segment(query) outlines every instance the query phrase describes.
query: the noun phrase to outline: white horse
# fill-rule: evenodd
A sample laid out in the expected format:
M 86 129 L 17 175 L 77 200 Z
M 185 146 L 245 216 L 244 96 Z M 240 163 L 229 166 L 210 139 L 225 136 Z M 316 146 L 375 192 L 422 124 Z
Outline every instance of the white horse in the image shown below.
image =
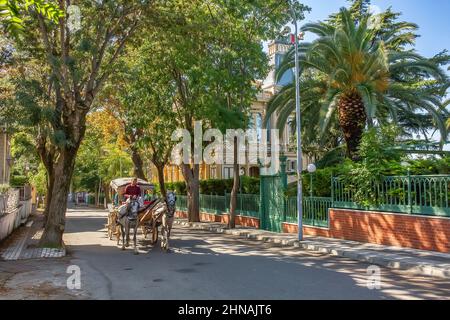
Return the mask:
M 161 237 L 162 237 L 161 243 L 161 247 L 166 251 L 170 250 L 169 249 L 169 241 L 171 230 L 173 225 L 174 217 L 176 209 L 176 197 L 175 193 L 171 192 L 168 192 L 166 197 L 166 201 L 167 209 L 165 213 L 162 217 Z
M 158 228 L 161 224 L 161 246 L 165 251 L 169 251 L 169 240 L 172 227 L 173 223 L 176 206 L 176 195 L 172 192 L 168 192 L 165 201 L 161 201 L 156 205 L 152 211 L 151 216 L 152 238 L 152 243 L 155 244 L 158 238 Z
M 120 226 L 122 238 L 122 250 L 129 246 L 130 234 L 130 229 L 133 228 L 133 236 L 134 250 L 134 254 L 139 254 L 137 247 L 137 232 L 139 224 L 138 223 L 138 217 L 140 206 L 139 201 L 129 199 L 123 206 L 119 207 L 119 213 L 118 222 Z M 120 237 L 117 237 L 117 245 L 119 245 L 119 241 Z

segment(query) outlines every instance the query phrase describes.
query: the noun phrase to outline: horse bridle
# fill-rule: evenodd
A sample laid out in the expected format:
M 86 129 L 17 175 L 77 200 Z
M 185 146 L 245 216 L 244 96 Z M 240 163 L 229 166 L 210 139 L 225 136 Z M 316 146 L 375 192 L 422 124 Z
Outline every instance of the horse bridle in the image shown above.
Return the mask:
M 129 220 L 136 220 L 138 216 L 139 210 L 139 204 L 138 200 L 134 199 L 130 199 L 129 207 L 129 211 L 126 216 Z M 135 212 L 132 211 L 133 207 L 135 207 L 136 205 L 137 204 L 137 208 Z

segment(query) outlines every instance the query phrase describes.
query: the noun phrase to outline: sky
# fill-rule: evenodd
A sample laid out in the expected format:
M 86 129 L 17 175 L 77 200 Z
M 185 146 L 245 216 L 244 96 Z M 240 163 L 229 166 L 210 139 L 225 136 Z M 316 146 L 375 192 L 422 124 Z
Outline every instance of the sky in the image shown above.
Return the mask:
M 379 10 L 383 11 L 390 7 L 396 12 L 400 12 L 404 14 L 399 18 L 404 21 L 413 22 L 419 25 L 418 32 L 420 36 L 417 40 L 416 48 L 419 53 L 427 57 L 431 57 L 444 49 L 450 50 L 450 0 L 371 0 L 375 10 Z M 347 5 L 347 0 L 300 0 L 301 3 L 309 6 L 312 10 L 300 24 L 307 22 L 314 22 L 325 19 L 332 13 L 338 12 L 339 8 Z M 306 41 L 311 40 L 306 37 Z
M 375 13 L 381 12 L 392 6 L 393 12 L 401 12 L 400 20 L 415 23 L 420 27 L 417 33 L 421 36 L 416 41 L 416 49 L 418 53 L 426 57 L 431 57 L 445 49 L 450 50 L 450 0 L 371 0 L 372 10 Z M 299 27 L 303 24 L 309 22 L 316 22 L 328 18 L 330 14 L 338 12 L 341 7 L 348 7 L 348 1 L 344 0 L 300 0 L 300 2 L 310 7 L 312 12 L 306 13 L 305 20 L 300 22 Z M 313 39 L 311 35 L 305 34 L 305 41 L 312 41 Z M 443 148 L 450 151 L 450 143 Z M 438 132 L 433 138 L 439 139 Z

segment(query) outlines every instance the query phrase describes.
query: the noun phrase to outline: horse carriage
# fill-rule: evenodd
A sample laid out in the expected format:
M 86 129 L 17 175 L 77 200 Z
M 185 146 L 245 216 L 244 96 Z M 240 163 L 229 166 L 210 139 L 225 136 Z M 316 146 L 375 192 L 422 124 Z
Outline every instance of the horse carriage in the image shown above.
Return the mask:
M 142 179 L 138 179 L 138 184 L 141 189 L 141 195 L 136 199 L 124 199 L 125 188 L 132 182 L 133 178 L 122 178 L 111 181 L 110 186 L 110 192 L 112 203 L 108 205 L 109 211 L 107 225 L 106 225 L 109 238 L 111 240 L 116 236 L 118 246 L 122 237 L 122 251 L 129 245 L 130 232 L 133 228 L 133 238 L 135 254 L 138 254 L 137 245 L 137 231 L 140 227 L 145 238 L 151 233 L 151 244 L 156 244 L 158 240 L 158 227 L 161 227 L 161 246 L 166 252 L 169 248 L 169 238 L 174 216 L 176 197 L 174 193 L 168 192 L 166 198 L 161 198 L 151 197 L 148 193 L 148 191 L 154 190 L 154 185 Z

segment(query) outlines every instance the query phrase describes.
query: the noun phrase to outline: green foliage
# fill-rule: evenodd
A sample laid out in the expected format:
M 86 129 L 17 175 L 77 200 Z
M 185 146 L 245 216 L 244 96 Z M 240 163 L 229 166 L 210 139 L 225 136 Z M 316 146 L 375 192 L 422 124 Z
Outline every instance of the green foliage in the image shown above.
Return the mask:
M 450 156 L 448 155 L 441 158 L 435 158 L 437 157 L 420 159 L 406 161 L 409 165 L 410 170 L 411 174 L 416 175 L 425 175 L 446 174 L 450 174 Z M 405 169 L 402 166 L 397 172 L 404 172 Z
M 0 21 L 7 32 L 17 35 L 24 31 L 24 21 L 28 16 L 32 16 L 34 12 L 40 14 L 50 21 L 57 23 L 59 18 L 63 17 L 64 13 L 54 1 L 42 0 L 0 0 Z
M 0 194 L 3 194 L 9 191 L 10 188 L 11 190 L 11 186 L 8 184 L 0 184 Z
M 400 14 L 392 12 L 390 8 L 377 17 L 372 16 L 367 12 L 370 1 L 354 0 L 349 11 L 343 8 L 340 13 L 325 22 L 305 24 L 302 31 L 314 33 L 318 38 L 310 43 L 303 43 L 300 50 L 301 78 L 301 103 L 303 122 L 303 139 L 313 154 L 321 156 L 320 150 L 331 150 L 342 142 L 341 134 L 335 131 L 340 126 L 338 114 L 340 98 L 356 91 L 364 103 L 367 126 L 373 126 L 376 121 L 382 124 L 394 123 L 403 125 L 405 133 L 426 133 L 430 129 L 438 129 L 441 134 L 441 144 L 446 140 L 447 130 L 444 123 L 450 114 L 441 106 L 450 81 L 443 69 L 450 61 L 450 57 L 444 52 L 430 58 L 423 57 L 407 47 L 415 43 L 417 25 L 407 22 L 399 21 Z M 284 87 L 271 99 L 266 116 L 266 122 L 275 112 L 277 115 L 277 126 L 282 129 L 295 109 L 295 88 L 293 83 Z M 294 66 L 294 54 L 292 49 L 286 56 L 276 73 L 279 79 Z M 359 114 L 353 114 L 354 119 Z M 365 116 L 360 118 L 365 121 Z
M 45 195 L 47 191 L 47 173 L 45 167 L 41 164 L 40 164 L 35 174 L 31 175 L 30 180 L 30 184 L 31 184 L 35 187 L 38 194 L 41 195 Z
M 21 187 L 29 183 L 29 178 L 26 176 L 22 176 L 14 175 L 10 177 L 10 185 L 13 187 Z
M 394 126 L 386 126 L 379 128 L 373 128 L 364 133 L 360 146 L 359 153 L 362 161 L 354 162 L 348 159 L 336 165 L 318 169 L 313 175 L 313 195 L 321 197 L 331 197 L 331 177 L 340 177 L 344 182 L 347 188 L 353 192 L 353 200 L 362 206 L 376 205 L 378 200 L 372 191 L 375 185 L 381 180 L 383 176 L 406 176 L 408 167 L 412 175 L 425 175 L 450 174 L 450 156 L 438 157 L 432 157 L 408 159 L 406 155 L 394 147 L 398 144 L 400 129 Z M 310 173 L 304 172 L 302 176 L 303 190 L 305 196 L 310 194 Z M 295 196 L 297 192 L 296 182 L 288 186 L 287 194 L 290 196 Z M 409 164 L 406 167 L 404 163 Z
M 233 186 L 233 179 L 211 179 L 207 180 L 200 180 L 200 193 L 203 194 L 224 195 L 226 193 L 231 193 Z M 242 194 L 259 194 L 260 182 L 259 178 L 244 176 L 241 178 Z M 166 183 L 165 185 L 167 190 L 174 190 L 177 194 L 186 195 L 186 186 L 185 182 L 175 182 L 173 183 Z M 159 186 L 156 190 L 159 192 Z
M 365 206 L 377 204 L 377 199 L 372 191 L 375 185 L 381 182 L 382 176 L 388 174 L 392 174 L 391 168 L 393 163 L 397 164 L 401 162 L 403 155 L 394 149 L 395 144 L 400 132 L 399 128 L 392 126 L 377 128 L 373 128 L 364 133 L 360 145 L 359 156 L 363 159 L 359 162 L 350 163 L 350 169 L 348 174 L 341 177 L 348 188 L 354 191 L 353 198 L 355 202 Z
M 331 177 L 336 176 L 341 168 L 335 167 L 328 167 L 323 169 L 319 169 L 315 172 L 311 174 L 305 171 L 302 175 L 302 188 L 304 196 L 310 196 L 311 192 L 311 176 L 312 178 L 312 195 L 315 197 L 330 197 L 331 193 Z M 288 187 L 286 191 L 286 195 L 290 197 L 297 195 L 297 181 L 288 185 Z

